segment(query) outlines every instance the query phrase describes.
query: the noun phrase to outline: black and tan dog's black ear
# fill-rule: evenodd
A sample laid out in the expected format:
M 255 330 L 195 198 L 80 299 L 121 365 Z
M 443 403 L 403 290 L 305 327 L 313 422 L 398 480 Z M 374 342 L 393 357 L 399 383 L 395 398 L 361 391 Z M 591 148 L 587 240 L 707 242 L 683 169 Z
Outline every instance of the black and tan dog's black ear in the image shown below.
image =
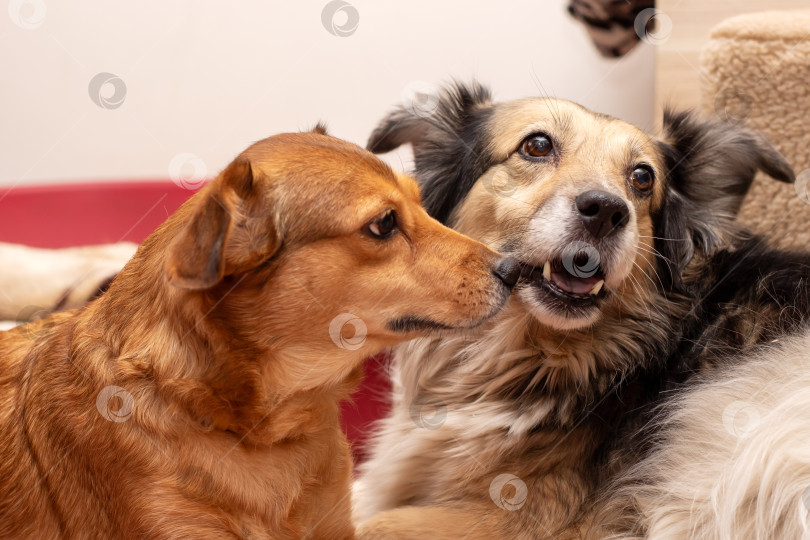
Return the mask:
M 166 269 L 170 283 L 181 288 L 197 290 L 210 288 L 220 282 L 224 276 L 248 270 L 271 256 L 277 250 L 279 243 L 274 213 L 263 195 L 256 187 L 251 164 L 245 159 L 237 158 L 210 185 L 206 186 L 190 204 L 197 204 L 190 219 L 173 242 L 169 250 Z
M 735 124 L 698 117 L 695 113 L 666 111 L 664 118 L 664 131 L 660 147 L 665 158 L 667 170 L 667 196 L 658 221 L 661 243 L 657 247 L 675 266 L 674 271 L 679 273 L 689 262 L 697 249 L 707 256 L 727 245 L 738 230 L 734 223 L 743 201 L 758 171 L 762 171 L 778 181 L 793 182 L 796 176 L 789 164 L 764 136 Z
M 385 153 L 405 144 L 412 144 L 417 181 L 422 185 L 423 203 L 429 214 L 446 224 L 452 211 L 463 199 L 475 183 L 493 163 L 489 148 L 490 135 L 486 130 L 493 106 L 489 90 L 478 83 L 464 84 L 455 82 L 429 96 L 424 96 L 424 103 L 402 104 L 381 121 L 369 138 L 366 148 L 376 153 Z
M 366 147 L 370 151 L 377 154 L 389 152 L 405 144 L 419 144 L 427 134 L 430 127 L 428 119 L 418 114 L 406 106 L 400 105 L 383 119 L 374 130 L 368 139 Z
M 491 93 L 486 87 L 474 81 L 468 84 L 456 81 L 442 88 L 437 88 L 430 93 L 421 96 L 422 102 L 403 103 L 385 117 L 373 131 L 367 143 L 367 149 L 375 153 L 385 153 L 405 144 L 412 144 L 416 150 L 440 132 L 458 133 L 463 128 L 465 123 L 473 120 L 477 110 L 491 105 Z
M 669 173 L 675 186 L 698 200 L 706 200 L 717 195 L 728 195 L 722 201 L 738 208 L 757 171 L 761 170 L 776 180 L 791 183 L 796 178 L 790 165 L 763 135 L 733 123 L 701 118 L 693 112 L 678 112 L 666 111 L 664 115 L 664 145 L 668 159 Z

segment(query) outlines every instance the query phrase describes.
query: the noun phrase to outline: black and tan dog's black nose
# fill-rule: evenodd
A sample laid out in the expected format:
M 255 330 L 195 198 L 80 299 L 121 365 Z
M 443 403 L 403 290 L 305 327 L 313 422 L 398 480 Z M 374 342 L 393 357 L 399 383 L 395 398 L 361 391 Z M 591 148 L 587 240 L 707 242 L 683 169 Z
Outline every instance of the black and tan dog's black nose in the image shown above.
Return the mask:
M 579 195 L 575 201 L 581 219 L 586 229 L 597 239 L 605 237 L 621 229 L 627 224 L 629 216 L 629 210 L 626 203 L 619 197 L 602 190 L 590 190 Z
M 519 262 L 515 258 L 507 257 L 502 259 L 498 262 L 492 272 L 508 287 L 511 288 L 517 283 L 521 273 L 521 268 Z

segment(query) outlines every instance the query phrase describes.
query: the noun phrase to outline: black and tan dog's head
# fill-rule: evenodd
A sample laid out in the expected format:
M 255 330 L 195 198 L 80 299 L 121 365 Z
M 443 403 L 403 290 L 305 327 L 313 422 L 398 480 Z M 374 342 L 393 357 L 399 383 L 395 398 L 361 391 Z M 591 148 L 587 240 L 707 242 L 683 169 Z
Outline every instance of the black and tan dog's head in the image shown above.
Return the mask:
M 666 114 L 662 136 L 652 137 L 634 126 L 565 100 L 540 97 L 493 104 L 488 91 L 479 85 L 456 85 L 442 92 L 431 115 L 418 114 L 403 106 L 388 116 L 371 136 L 368 148 L 382 153 L 409 142 L 413 146 L 417 177 L 422 186 L 424 202 L 431 215 L 490 246 L 519 259 L 525 267 L 515 295 L 542 324 L 559 329 L 584 328 L 597 322 L 605 311 L 629 303 L 644 305 L 651 293 L 681 289 L 681 274 L 694 258 L 709 255 L 732 239 L 737 229 L 733 223 L 741 203 L 758 169 L 785 183 L 795 179 L 788 163 L 762 136 L 734 125 L 699 119 L 691 113 Z

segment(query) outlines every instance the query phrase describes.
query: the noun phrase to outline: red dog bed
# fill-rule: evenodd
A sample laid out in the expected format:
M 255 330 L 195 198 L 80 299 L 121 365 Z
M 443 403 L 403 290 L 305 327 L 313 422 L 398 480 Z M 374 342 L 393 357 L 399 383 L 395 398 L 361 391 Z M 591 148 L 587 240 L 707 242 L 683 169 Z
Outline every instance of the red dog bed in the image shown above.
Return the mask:
M 0 241 L 47 248 L 55 248 L 127 241 L 139 243 L 194 193 L 171 182 L 117 182 L 24 187 L 0 189 Z M 385 374 L 386 358 L 381 354 L 367 363 L 365 380 L 350 402 L 343 405 L 343 421 L 344 429 L 352 445 L 356 461 L 360 461 L 364 458 L 363 443 L 373 421 L 381 417 L 387 411 L 389 386 Z M 12 265 L 14 261 L 2 261 Z

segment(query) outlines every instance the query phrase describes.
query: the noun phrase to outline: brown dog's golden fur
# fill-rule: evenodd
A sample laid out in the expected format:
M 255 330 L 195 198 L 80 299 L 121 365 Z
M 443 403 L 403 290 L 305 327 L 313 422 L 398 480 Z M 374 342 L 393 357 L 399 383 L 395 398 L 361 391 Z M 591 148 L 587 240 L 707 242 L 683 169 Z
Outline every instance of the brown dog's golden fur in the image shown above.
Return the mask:
M 149 237 L 102 297 L 84 307 L 0 334 L 0 538 L 352 538 L 348 491 L 352 471 L 347 444 L 338 423 L 338 405 L 357 385 L 364 356 L 433 328 L 472 327 L 497 311 L 509 294 L 495 266 L 501 258 L 493 251 L 443 227 L 423 212 L 416 184 L 357 147 L 318 131 L 274 136 L 250 147 Z M 382 239 L 370 233 L 388 211 L 395 211 L 396 230 Z M 357 333 L 344 337 L 333 322 L 350 313 Z

